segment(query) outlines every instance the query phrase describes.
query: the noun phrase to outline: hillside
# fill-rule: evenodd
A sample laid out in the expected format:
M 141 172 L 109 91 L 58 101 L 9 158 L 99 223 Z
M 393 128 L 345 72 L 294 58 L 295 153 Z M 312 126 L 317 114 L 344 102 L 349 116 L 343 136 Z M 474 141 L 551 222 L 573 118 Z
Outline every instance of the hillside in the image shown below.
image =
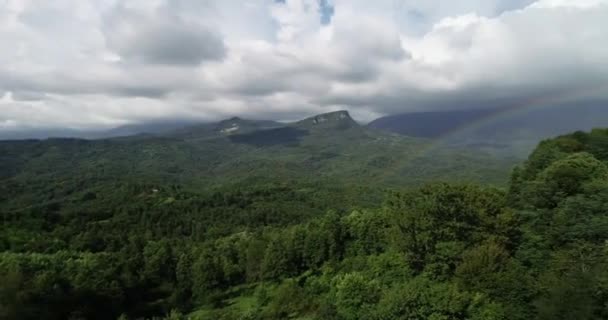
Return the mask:
M 280 158 L 269 164 L 268 173 L 288 172 L 286 153 L 300 147 L 316 153 L 353 139 L 356 145 L 340 151 L 354 152 L 358 149 L 380 152 L 361 142 L 377 136 L 338 114 L 337 118 L 329 116 L 314 117 L 285 128 L 307 132 L 284 145 L 259 146 L 260 130 L 244 142 L 231 142 L 232 135 L 219 139 L 189 141 L 166 138 L 123 139 L 102 141 L 65 140 L 2 142 L 2 169 L 0 189 L 3 216 L 0 230 L 0 311 L 5 319 L 139 319 L 165 316 L 169 319 L 480 319 L 604 319 L 608 314 L 605 304 L 608 257 L 605 249 L 608 221 L 605 214 L 608 201 L 608 130 L 581 132 L 546 140 L 513 172 L 508 191 L 463 183 L 431 183 L 419 188 L 385 188 L 369 178 L 354 186 L 325 164 L 319 167 L 334 173 L 327 179 L 315 179 L 322 171 L 312 166 L 306 179 L 284 179 L 276 182 L 243 180 L 208 189 L 193 188 L 193 180 L 205 178 L 193 164 L 183 176 L 167 170 L 163 162 L 180 165 L 214 160 L 209 150 L 231 146 L 230 154 L 244 148 Z M 404 137 L 393 137 L 389 149 L 401 148 Z M 424 142 L 408 138 L 408 144 Z
M 298 122 L 270 129 L 265 128 L 268 123 L 234 119 L 211 126 L 192 126 L 162 135 L 147 135 L 101 140 L 57 139 L 0 142 L 0 171 L 1 185 L 6 188 L 11 201 L 0 206 L 19 207 L 21 203 L 29 203 L 35 195 L 43 203 L 50 198 L 56 199 L 72 193 L 83 194 L 90 188 L 101 186 L 109 182 L 134 181 L 159 185 L 178 184 L 188 188 L 200 189 L 246 181 L 255 182 L 274 182 L 292 179 L 332 181 L 336 184 L 399 186 L 414 186 L 433 180 L 483 182 L 489 184 L 504 184 L 511 166 L 515 163 L 512 159 L 498 159 L 482 152 L 472 152 L 457 148 L 434 148 L 427 140 L 380 133 L 360 126 L 345 112 L 317 116 Z M 236 128 L 235 123 L 238 129 L 227 133 L 225 128 Z

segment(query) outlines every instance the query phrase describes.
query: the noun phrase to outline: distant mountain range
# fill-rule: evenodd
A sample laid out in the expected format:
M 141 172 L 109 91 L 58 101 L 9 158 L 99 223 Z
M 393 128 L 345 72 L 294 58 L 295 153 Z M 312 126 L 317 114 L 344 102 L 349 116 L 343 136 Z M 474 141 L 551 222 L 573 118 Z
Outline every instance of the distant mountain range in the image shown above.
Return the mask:
M 101 130 L 91 131 L 71 129 L 37 129 L 17 131 L 0 131 L 0 140 L 22 140 L 33 139 L 66 138 L 86 139 L 93 140 L 115 138 L 122 138 L 146 135 L 184 139 L 206 139 L 241 134 L 270 129 L 287 128 L 333 128 L 336 123 L 343 129 L 360 126 L 350 116 L 347 111 L 337 111 L 318 115 L 302 120 L 291 123 L 284 123 L 268 120 L 253 120 L 234 117 L 217 122 L 198 122 L 181 120 L 148 122 L 139 124 L 132 124 L 121 126 L 107 130 Z
M 369 127 L 415 137 L 439 138 L 448 136 L 456 131 L 467 132 L 486 136 L 512 135 L 513 132 L 524 130 L 528 133 L 546 137 L 578 130 L 587 130 L 594 127 L 608 125 L 608 106 L 600 105 L 579 105 L 575 106 L 559 106 L 540 108 L 515 108 L 481 109 L 407 113 L 382 117 L 369 123 Z
M 574 106 L 549 106 L 542 108 L 511 108 L 463 110 L 408 113 L 383 117 L 368 123 L 369 128 L 415 137 L 438 139 L 443 143 L 448 145 L 465 146 L 481 148 L 488 151 L 525 157 L 537 144 L 541 140 L 579 130 L 588 130 L 598 127 L 608 127 L 608 106 L 602 105 L 578 105 Z
M 539 141 L 537 140 L 577 130 L 588 130 L 592 128 L 608 126 L 608 106 L 600 105 L 578 105 L 574 106 L 557 106 L 541 108 L 520 108 L 478 109 L 406 113 L 386 116 L 372 121 L 366 126 L 372 129 L 390 132 L 408 136 L 436 139 L 440 138 L 450 142 L 460 144 L 509 143 L 508 139 Z M 0 131 L 0 140 L 41 139 L 52 137 L 64 137 L 90 139 L 102 139 L 146 134 L 187 137 L 183 135 L 212 137 L 226 134 L 243 133 L 265 129 L 294 126 L 295 122 L 291 124 L 265 120 L 249 120 L 235 117 L 218 122 L 202 123 L 190 120 L 157 121 L 126 125 L 108 130 L 84 131 L 69 129 L 36 129 L 16 131 Z M 349 126 L 357 123 L 344 113 L 340 111 L 311 117 L 296 123 L 302 126 L 313 123 L 322 124 L 326 120 L 322 117 L 343 117 L 350 119 Z
M 386 116 L 372 121 L 367 125 L 371 128 L 388 131 L 404 135 L 416 137 L 435 138 L 441 137 L 457 129 L 480 120 L 488 117 L 500 111 L 492 109 L 475 109 L 473 110 L 462 110 L 444 111 L 424 112 L 408 113 Z
M 391 159 L 405 148 L 413 153 L 420 152 L 414 148 L 428 148 L 431 144 L 435 150 L 445 148 L 446 152 L 475 152 L 475 156 L 485 157 L 490 156 L 512 164 L 525 158 L 542 139 L 579 130 L 588 130 L 595 127 L 608 127 L 608 107 L 596 105 L 579 105 L 575 107 L 562 106 L 514 110 L 508 109 L 487 109 L 409 113 L 383 117 L 361 126 L 345 111 L 332 112 L 289 123 L 261 120 L 249 120 L 236 117 L 213 123 L 197 123 L 190 121 L 155 122 L 122 126 L 111 130 L 87 132 L 70 130 L 36 131 L 0 135 L 0 139 L 14 140 L 23 139 L 42 139 L 50 137 L 66 137 L 95 140 L 116 139 L 123 141 L 172 141 L 193 143 L 199 141 L 198 145 L 213 146 L 212 156 L 242 145 L 259 148 L 277 147 L 282 148 L 278 153 L 298 154 L 303 158 L 314 158 L 314 148 L 289 148 L 295 146 L 319 146 L 327 143 L 323 154 L 338 154 L 358 145 L 367 146 L 370 139 L 387 142 L 379 157 Z M 392 144 L 399 146 L 392 150 L 387 146 Z M 237 148 L 236 155 L 245 149 Z M 377 151 L 364 150 L 360 153 Z M 405 136 L 400 138 L 394 135 Z
M 322 182 L 329 185 L 399 186 L 419 185 L 433 180 L 505 184 L 511 168 L 518 160 L 513 158 L 499 158 L 486 152 L 464 148 L 444 147 L 436 148 L 432 140 L 405 136 L 383 132 L 358 124 L 345 110 L 319 115 L 291 123 L 281 123 L 234 118 L 212 124 L 197 124 L 180 128 L 107 139 L 88 140 L 72 138 L 56 138 L 41 140 L 0 141 L 0 195 L 18 205 L 20 195 L 14 192 L 33 186 L 42 186 L 37 192 L 48 193 L 52 199 L 64 194 L 81 193 L 88 189 L 107 188 L 109 183 L 124 181 L 153 185 L 177 185 L 198 189 L 237 183 L 257 183 L 298 180 Z
M 486 110 L 475 110 L 410 114 L 386 117 L 365 125 L 358 124 L 346 111 L 332 112 L 289 123 L 232 118 L 214 123 L 196 123 L 176 122 L 126 126 L 84 138 L 53 138 L 41 140 L 0 140 L 0 204 L 4 201 L 9 208 L 18 208 L 21 203 L 32 203 L 31 193 L 18 190 L 34 190 L 36 198 L 51 201 L 77 200 L 88 192 L 106 190 L 116 183 L 132 183 L 149 186 L 177 186 L 199 190 L 236 184 L 250 184 L 298 181 L 311 181 L 325 185 L 382 188 L 389 186 L 406 187 L 424 184 L 432 181 L 475 182 L 496 185 L 505 185 L 512 169 L 539 140 L 559 133 L 598 126 L 608 126 L 608 110 L 599 106 L 580 108 L 551 109 L 509 114 L 496 114 Z
M 172 131 L 197 124 L 197 122 L 182 120 L 171 120 L 167 121 L 154 121 L 134 124 L 130 124 L 121 126 L 107 130 L 88 130 L 66 129 L 58 129 L 54 128 L 48 129 L 41 128 L 29 129 L 0 131 L 0 140 L 15 140 L 36 139 L 59 138 L 101 139 L 138 135 L 139 134 L 158 134 Z

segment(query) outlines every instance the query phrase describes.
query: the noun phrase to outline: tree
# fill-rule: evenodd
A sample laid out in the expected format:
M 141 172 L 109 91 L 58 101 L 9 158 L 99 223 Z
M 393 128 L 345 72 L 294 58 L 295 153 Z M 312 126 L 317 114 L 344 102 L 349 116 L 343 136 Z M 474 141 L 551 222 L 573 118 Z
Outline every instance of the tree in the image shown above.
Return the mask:
M 245 268 L 246 278 L 248 282 L 254 282 L 260 280 L 262 276 L 262 268 L 263 260 L 265 256 L 266 244 L 264 241 L 257 239 L 252 239 L 248 244 L 246 254 L 246 264 Z
M 350 273 L 338 277 L 336 285 L 336 305 L 338 313 L 344 320 L 353 320 L 368 317 L 371 313 L 374 305 L 380 300 L 381 294 L 381 290 L 379 284 L 375 281 L 367 278 L 359 273 Z
M 187 309 L 191 306 L 193 274 L 192 276 L 193 263 L 191 253 L 188 249 L 179 256 L 175 270 L 175 276 L 176 282 L 175 287 L 175 291 L 173 295 L 173 303 L 177 306 L 183 309 Z
M 490 241 L 467 250 L 462 254 L 462 261 L 458 266 L 456 270 L 456 274 L 465 284 L 468 287 L 479 290 L 484 290 L 491 289 L 495 284 L 495 276 L 504 270 L 507 266 L 510 260 L 510 256 L 503 246 L 492 241 Z
M 563 159 L 554 162 L 539 174 L 537 178 L 529 183 L 523 196 L 530 199 L 530 204 L 537 208 L 543 208 L 552 209 L 558 206 L 560 202 L 568 197 L 578 194 L 583 190 L 584 185 L 592 180 L 599 179 L 599 180 L 608 179 L 608 167 L 589 153 L 575 153 Z
M 268 305 L 265 314 L 265 318 L 276 319 L 286 319 L 297 315 L 307 309 L 310 303 L 311 298 L 307 297 L 303 289 L 293 280 L 286 280 L 279 285 L 274 293 L 272 299 Z
M 20 272 L 16 271 L 11 271 L 4 273 L 0 273 L 0 319 L 5 319 L 9 320 L 14 319 L 18 319 L 21 317 L 28 317 L 29 310 L 23 305 L 23 301 L 20 299 L 24 296 L 23 289 L 23 278 Z
M 506 209 L 504 194 L 497 190 L 465 185 L 436 184 L 427 186 L 417 191 L 406 193 L 396 193 L 386 202 L 385 209 L 394 226 L 392 244 L 398 249 L 405 254 L 412 269 L 420 273 L 430 263 L 439 273 L 452 272 L 461 254 L 466 248 L 490 238 L 506 241 L 512 236 L 516 221 L 512 220 L 510 211 Z
M 378 254 L 386 250 L 388 245 L 388 240 L 386 235 L 389 230 L 389 222 L 384 212 L 372 211 L 365 212 L 355 211 L 343 219 L 342 224 L 344 225 L 346 242 L 348 243 L 348 253 L 352 255 L 361 255 Z
M 175 273 L 175 265 L 171 247 L 168 241 L 164 240 L 163 241 L 153 242 L 148 242 L 144 248 L 143 252 L 144 264 L 144 270 L 143 274 L 145 278 L 157 283 L 159 283 L 164 280 L 173 281 Z
M 262 262 L 262 277 L 266 280 L 278 280 L 291 274 L 292 269 L 290 258 L 290 254 L 287 247 L 286 240 L 281 234 L 274 236 L 269 242 L 264 254 L 264 258 Z
M 600 315 L 604 308 L 602 304 L 606 301 L 597 301 L 596 293 L 605 290 L 597 280 L 600 279 L 599 275 L 608 265 L 600 255 L 602 251 L 596 247 L 580 243 L 570 249 L 556 252 L 548 270 L 541 276 L 540 287 L 542 291 L 536 303 L 539 319 L 603 319 Z
M 197 256 L 192 267 L 192 290 L 194 297 L 200 301 L 203 301 L 210 296 L 213 292 L 224 284 L 224 279 L 221 266 L 218 260 L 217 256 L 213 250 L 205 246 L 201 251 L 197 253 Z

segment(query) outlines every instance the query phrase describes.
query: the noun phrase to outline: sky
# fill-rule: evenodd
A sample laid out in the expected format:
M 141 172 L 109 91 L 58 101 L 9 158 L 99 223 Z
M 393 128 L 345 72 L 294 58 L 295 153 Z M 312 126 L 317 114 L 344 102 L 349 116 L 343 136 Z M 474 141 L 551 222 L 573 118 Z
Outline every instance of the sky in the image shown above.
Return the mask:
M 315 114 L 346 109 L 358 120 L 365 122 L 383 115 L 417 111 L 504 107 L 557 96 L 574 104 L 585 100 L 608 101 L 608 0 L 273 0 L 0 0 L 0 131 L 48 128 L 94 129 L 107 128 L 133 123 L 171 119 L 210 121 L 236 116 L 255 119 L 293 120 Z

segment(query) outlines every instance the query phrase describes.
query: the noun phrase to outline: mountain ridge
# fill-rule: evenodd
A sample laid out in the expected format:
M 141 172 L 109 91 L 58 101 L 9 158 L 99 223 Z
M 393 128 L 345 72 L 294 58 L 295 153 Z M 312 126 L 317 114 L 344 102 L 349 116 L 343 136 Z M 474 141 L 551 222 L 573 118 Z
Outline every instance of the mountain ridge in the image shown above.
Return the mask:
M 73 129 L 34 129 L 27 131 L 0 131 L 0 140 L 13 140 L 59 138 L 103 139 L 138 135 L 143 134 L 177 136 L 190 132 L 191 137 L 216 137 L 221 135 L 247 133 L 260 130 L 291 126 L 303 129 L 348 129 L 362 127 L 408 136 L 436 139 L 445 137 L 455 132 L 470 132 L 457 137 L 460 141 L 453 140 L 459 144 L 480 145 L 492 145 L 494 137 L 501 136 L 496 145 L 509 145 L 514 132 L 519 132 L 517 139 L 528 139 L 526 153 L 543 137 L 558 135 L 577 130 L 587 130 L 608 125 L 608 107 L 596 105 L 578 105 L 576 106 L 558 106 L 518 113 L 513 116 L 504 116 L 500 114 L 510 115 L 509 108 L 479 109 L 465 109 L 442 111 L 411 112 L 384 116 L 373 120 L 366 125 L 362 125 L 353 119 L 347 109 L 318 114 L 292 122 L 280 122 L 269 120 L 253 120 L 235 116 L 214 122 L 200 122 L 193 120 L 177 120 L 145 122 L 125 125 L 106 130 L 85 131 Z M 500 121 L 471 130 L 469 125 L 497 117 Z
M 434 139 L 444 145 L 472 147 L 494 153 L 516 156 L 523 159 L 531 152 L 540 141 L 548 137 L 560 135 L 579 130 L 587 131 L 597 127 L 608 127 L 608 107 L 601 104 L 580 104 L 575 106 L 569 105 L 558 105 L 534 108 L 515 108 L 477 109 L 407 113 L 384 116 L 369 123 L 368 127 L 377 130 L 408 136 Z
M 343 180 L 355 183 L 381 181 L 396 185 L 418 184 L 435 178 L 477 181 L 482 177 L 488 182 L 500 184 L 506 180 L 512 160 L 496 159 L 482 152 L 474 153 L 452 148 L 432 149 L 428 140 L 378 132 L 356 123 L 347 112 L 332 112 L 271 128 L 257 129 L 244 132 L 240 130 L 226 134 L 215 129 L 232 128 L 239 120 L 231 118 L 221 126 L 205 124 L 182 132 L 157 135 L 142 135 L 98 140 L 74 139 L 58 139 L 0 142 L 0 165 L 11 180 L 38 183 L 37 179 L 70 180 L 72 176 L 110 176 L 142 180 L 169 181 L 180 184 L 209 186 L 224 181 L 239 181 L 243 179 L 280 179 L 321 177 L 332 180 Z M 40 172 L 42 176 L 22 176 L 22 172 Z
M 0 132 L 0 140 L 42 140 L 52 138 L 71 138 L 93 140 L 134 136 L 143 134 L 148 135 L 179 137 L 217 137 L 221 135 L 249 133 L 255 131 L 291 126 L 296 127 L 320 127 L 327 128 L 332 126 L 327 124 L 341 123 L 341 128 L 360 126 L 345 109 L 326 113 L 317 114 L 304 119 L 292 122 L 281 122 L 270 120 L 256 120 L 234 116 L 214 122 L 199 122 L 191 120 L 157 121 L 139 123 L 124 125 L 106 130 L 84 131 L 73 129 L 40 129 L 27 132 L 20 132 L 12 131 Z

